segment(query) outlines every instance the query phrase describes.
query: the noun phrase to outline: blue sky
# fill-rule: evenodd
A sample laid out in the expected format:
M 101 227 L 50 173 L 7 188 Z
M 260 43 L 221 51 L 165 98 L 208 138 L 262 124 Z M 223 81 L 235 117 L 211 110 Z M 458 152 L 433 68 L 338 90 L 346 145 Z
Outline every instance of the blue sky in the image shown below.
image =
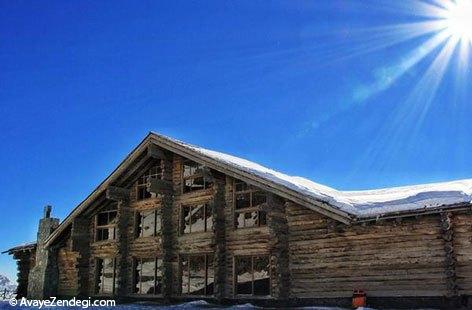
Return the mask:
M 0 228 L 0 250 L 34 239 L 44 204 L 53 204 L 53 214 L 61 219 L 102 181 L 135 145 L 151 130 L 193 143 L 246 158 L 290 174 L 299 175 L 339 189 L 363 189 L 450 180 L 472 177 L 472 104 L 472 91 L 465 86 L 472 83 L 468 54 L 461 56 L 458 49 L 452 49 L 446 64 L 442 44 L 425 53 L 428 41 L 435 33 L 412 36 L 412 28 L 391 26 L 425 21 L 419 2 L 411 0 L 394 3 L 382 0 L 284 1 L 19 1 L 0 0 L 0 201 L 2 216 Z M 16 266 L 10 256 L 0 255 L 0 272 L 14 278 Z

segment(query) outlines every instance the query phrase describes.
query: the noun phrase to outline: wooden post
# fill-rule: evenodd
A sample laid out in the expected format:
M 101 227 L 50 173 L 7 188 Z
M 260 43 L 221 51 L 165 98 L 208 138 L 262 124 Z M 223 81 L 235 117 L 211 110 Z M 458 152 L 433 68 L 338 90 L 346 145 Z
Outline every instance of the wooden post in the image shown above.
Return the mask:
M 227 272 L 226 271 L 226 236 L 225 213 L 225 180 L 223 179 L 212 177 L 214 192 L 213 198 L 211 202 L 212 206 L 213 230 L 213 244 L 215 252 L 214 259 L 214 295 L 217 300 L 221 302 L 225 297 L 225 288 Z
M 77 294 L 81 297 L 85 297 L 90 295 L 89 277 L 90 247 L 91 236 L 90 235 L 90 220 L 91 219 L 87 218 L 78 217 L 73 219 L 71 233 L 72 251 L 77 252 L 79 255 L 76 263 L 76 267 L 78 272 Z
M 128 287 L 130 275 L 127 273 L 130 265 L 128 252 L 129 253 L 128 229 L 129 221 L 131 214 L 129 204 L 129 191 L 128 189 L 111 186 L 106 190 L 106 198 L 117 202 L 117 233 L 116 238 L 118 246 L 118 251 L 115 265 L 119 267 L 116 270 L 116 276 L 118 280 L 118 287 L 115 291 L 115 295 L 124 296 L 129 293 Z
M 447 297 L 458 297 L 458 289 L 456 271 L 456 258 L 454 250 L 454 229 L 453 216 L 451 212 L 442 212 L 440 215 L 442 235 L 444 241 L 445 261 L 446 287 L 447 285 Z
M 286 206 L 280 198 L 272 194 L 268 194 L 267 202 L 262 209 L 267 212 L 267 223 L 269 230 L 270 238 L 269 245 L 271 256 L 271 293 L 274 298 L 284 300 L 288 299 L 290 296 L 290 280 L 289 257 L 289 242 L 288 235 L 289 233 L 285 210 Z
M 173 273 L 174 267 L 176 264 L 177 258 L 175 246 L 177 239 L 177 227 L 174 227 L 173 222 L 173 211 L 174 191 L 172 181 L 172 164 L 171 157 L 155 148 L 151 148 L 147 150 L 158 158 L 162 160 L 163 174 L 162 179 L 153 179 L 148 182 L 147 190 L 152 193 L 154 193 L 160 198 L 161 206 L 161 220 L 162 242 L 162 262 L 162 273 L 163 277 L 162 282 L 162 292 L 163 298 L 167 301 L 169 301 L 173 293 Z

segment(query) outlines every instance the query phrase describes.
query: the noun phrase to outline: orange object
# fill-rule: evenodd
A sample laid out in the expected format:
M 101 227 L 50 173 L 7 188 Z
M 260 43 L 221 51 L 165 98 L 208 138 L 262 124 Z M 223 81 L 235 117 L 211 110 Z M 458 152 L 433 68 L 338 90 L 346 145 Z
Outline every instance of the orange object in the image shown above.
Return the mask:
M 352 301 L 352 306 L 353 308 L 364 307 L 366 306 L 366 293 L 362 290 L 354 290 Z

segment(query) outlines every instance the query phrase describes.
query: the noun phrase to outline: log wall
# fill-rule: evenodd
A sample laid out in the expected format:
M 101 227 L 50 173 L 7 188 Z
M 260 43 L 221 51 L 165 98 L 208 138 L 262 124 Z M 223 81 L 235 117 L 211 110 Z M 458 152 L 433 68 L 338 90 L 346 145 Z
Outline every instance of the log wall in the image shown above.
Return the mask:
M 321 216 L 312 211 L 290 203 L 286 209 L 290 234 L 290 256 L 292 297 L 320 298 L 325 297 L 351 297 L 354 289 L 364 289 L 369 296 L 385 297 L 396 296 L 445 296 L 447 292 L 446 282 L 444 242 L 441 236 L 441 223 L 439 215 L 424 216 L 417 218 L 408 218 L 401 221 L 391 221 L 375 222 L 364 225 L 344 226 Z
M 35 262 L 36 252 L 34 248 L 33 250 L 23 251 L 19 251 L 14 253 L 14 257 L 17 262 L 17 288 L 16 292 L 17 294 L 17 298 L 26 297 L 27 293 L 29 273 L 31 269 L 35 266 Z
M 454 246 L 454 250 L 456 262 L 455 270 L 458 289 L 458 293 L 461 295 L 472 295 L 472 214 L 469 212 L 453 213 Z
M 71 244 L 71 240 L 69 239 L 64 247 L 60 248 L 57 253 L 57 265 L 59 272 L 59 277 L 57 293 L 58 296 L 76 296 L 78 293 L 78 271 L 77 264 L 79 256 L 77 252 L 72 251 Z
M 230 298 L 235 297 L 234 286 L 233 265 L 234 267 L 234 257 L 240 255 L 252 255 L 269 254 L 269 241 L 270 237 L 268 227 L 242 228 L 236 229 L 234 226 L 234 206 L 233 202 L 234 198 L 233 193 L 233 178 L 227 177 L 226 182 L 225 194 L 226 198 L 225 216 L 226 236 L 226 268 L 227 272 L 226 287 L 226 296 Z

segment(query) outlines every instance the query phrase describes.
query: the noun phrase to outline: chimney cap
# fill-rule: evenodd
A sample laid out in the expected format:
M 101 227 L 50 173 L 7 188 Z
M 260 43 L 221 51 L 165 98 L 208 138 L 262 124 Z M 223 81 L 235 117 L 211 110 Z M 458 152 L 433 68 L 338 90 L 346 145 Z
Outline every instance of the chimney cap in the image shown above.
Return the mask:
M 52 206 L 50 205 L 46 205 L 44 208 L 44 218 L 50 218 L 52 209 Z

